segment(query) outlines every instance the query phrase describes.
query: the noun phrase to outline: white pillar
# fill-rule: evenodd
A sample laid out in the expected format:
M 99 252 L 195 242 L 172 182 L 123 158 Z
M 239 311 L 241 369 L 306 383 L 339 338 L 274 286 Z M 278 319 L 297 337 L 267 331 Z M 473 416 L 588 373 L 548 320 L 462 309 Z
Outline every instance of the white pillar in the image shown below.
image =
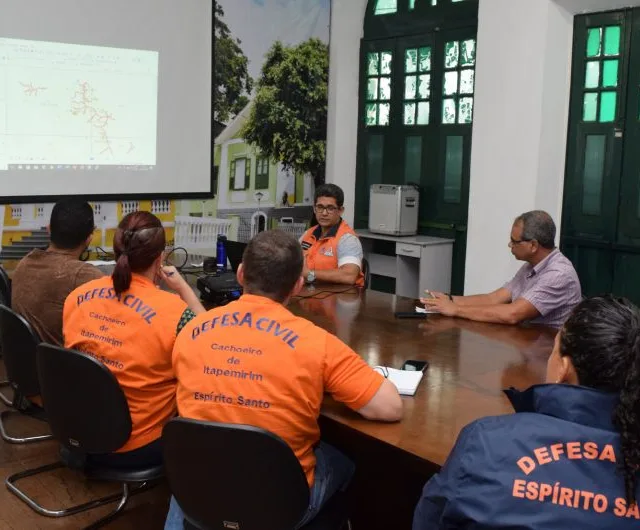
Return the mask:
M 515 261 L 507 247 L 512 221 L 519 214 L 529 210 L 542 209 L 550 213 L 560 229 L 565 165 L 570 86 L 573 16 L 551 0 L 480 0 L 475 97 L 469 205 L 468 237 L 465 274 L 465 295 L 495 290 L 508 280 L 521 264 Z
M 331 10 L 331 27 L 328 114 L 327 149 L 326 182 L 338 184 L 345 192 L 345 209 L 344 218 L 349 224 L 353 224 L 355 201 L 356 162 L 358 127 L 358 100 L 360 59 L 360 41 L 362 37 L 367 0 L 333 0 Z

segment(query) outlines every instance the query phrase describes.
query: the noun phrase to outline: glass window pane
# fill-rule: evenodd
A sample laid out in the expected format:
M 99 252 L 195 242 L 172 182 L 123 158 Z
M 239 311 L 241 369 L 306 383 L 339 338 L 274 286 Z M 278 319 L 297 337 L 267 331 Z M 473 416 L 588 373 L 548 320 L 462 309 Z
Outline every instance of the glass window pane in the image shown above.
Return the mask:
M 431 47 L 424 47 L 419 49 L 419 72 L 427 72 L 431 70 Z
M 472 123 L 473 113 L 473 105 L 474 97 L 464 97 L 459 99 L 458 124 L 468 124 Z
M 456 101 L 453 99 L 443 99 L 443 105 L 442 124 L 454 124 L 456 121 Z
M 384 135 L 379 134 L 369 136 L 369 139 L 367 149 L 367 179 L 369 184 L 375 184 L 382 183 L 383 156 L 384 146 Z
M 381 77 L 379 83 L 379 99 L 384 100 L 391 100 L 391 77 Z
M 598 88 L 600 81 L 600 61 L 589 61 L 586 63 L 585 82 L 585 88 Z
M 444 89 L 443 93 L 446 95 L 452 95 L 458 92 L 458 71 L 451 71 L 449 72 L 445 72 L 444 79 Z
M 246 158 L 239 158 L 241 159 L 236 159 L 234 179 L 234 189 L 239 190 L 245 189 L 246 169 Z
M 476 50 L 476 43 L 475 39 L 470 39 L 462 42 L 461 56 L 460 61 L 462 66 L 472 66 L 475 64 Z
M 587 57 L 597 57 L 601 55 L 602 28 L 589 28 L 587 35 Z
M 415 0 L 409 0 L 409 10 L 413 10 L 415 6 Z
M 378 78 L 374 77 L 368 79 L 367 90 L 367 100 L 374 100 L 378 99 Z
M 375 15 L 379 15 L 390 14 L 397 12 L 397 0 L 377 0 L 374 12 Z
M 463 151 L 463 136 L 448 136 L 446 142 L 445 178 L 444 181 L 444 202 L 449 203 L 459 203 L 461 199 L 462 187 Z
M 430 102 L 419 102 L 417 110 L 417 125 L 429 125 Z
M 620 26 L 610 26 L 605 29 L 604 40 L 604 53 L 606 56 L 617 55 L 620 53 L 620 46 L 621 30 Z
M 421 99 L 430 99 L 430 78 L 431 78 L 430 74 L 419 75 L 418 82 L 418 97 Z
M 406 49 L 405 52 L 405 73 L 411 73 L 416 72 L 417 68 L 417 64 L 418 50 L 416 49 Z
M 603 80 L 602 87 L 616 87 L 618 84 L 618 68 L 619 60 L 607 60 L 603 62 Z
M 617 92 L 602 92 L 600 102 L 600 112 L 599 121 L 603 123 L 606 122 L 614 122 L 616 114 Z
M 431 4 L 432 6 L 436 6 L 437 4 L 437 0 L 431 0 Z
M 447 42 L 445 46 L 445 68 L 449 69 L 451 68 L 455 68 L 458 66 L 459 58 L 459 41 L 453 41 L 451 42 Z
M 606 135 L 588 135 L 586 138 L 584 158 L 583 186 L 582 209 L 584 215 L 601 215 L 602 193 L 602 186 L 604 173 L 606 146 Z
M 365 122 L 367 126 L 375 126 L 377 123 L 377 105 L 374 103 L 370 103 L 366 105 Z
M 367 75 L 375 75 L 379 74 L 379 53 L 374 52 L 367 54 Z
M 419 182 L 421 177 L 422 155 L 422 137 L 418 136 L 408 136 L 405 140 L 405 147 L 404 182 Z
M 404 99 L 411 100 L 416 98 L 417 78 L 416 76 L 405 76 L 405 90 Z
M 598 93 L 585 93 L 583 103 L 583 121 L 587 122 L 591 122 L 596 121 L 597 113 Z
M 415 125 L 415 113 L 416 107 L 415 103 L 404 103 L 404 117 L 403 121 L 404 125 Z
M 381 52 L 381 61 L 380 74 L 391 74 L 392 52 Z
M 382 103 L 384 104 L 379 104 L 379 108 L 378 113 L 379 111 L 378 125 L 385 126 L 389 125 L 390 103 Z
M 473 94 L 474 90 L 474 70 L 472 69 L 461 70 L 460 77 L 460 94 Z

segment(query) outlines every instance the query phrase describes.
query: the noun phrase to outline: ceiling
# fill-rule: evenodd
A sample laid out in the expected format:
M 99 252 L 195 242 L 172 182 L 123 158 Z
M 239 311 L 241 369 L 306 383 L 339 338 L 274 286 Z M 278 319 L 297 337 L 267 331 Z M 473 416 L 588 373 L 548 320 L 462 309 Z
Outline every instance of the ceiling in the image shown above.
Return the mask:
M 640 0 L 552 0 L 558 5 L 564 8 L 572 14 L 580 14 L 592 12 L 616 10 L 623 8 L 640 6 Z

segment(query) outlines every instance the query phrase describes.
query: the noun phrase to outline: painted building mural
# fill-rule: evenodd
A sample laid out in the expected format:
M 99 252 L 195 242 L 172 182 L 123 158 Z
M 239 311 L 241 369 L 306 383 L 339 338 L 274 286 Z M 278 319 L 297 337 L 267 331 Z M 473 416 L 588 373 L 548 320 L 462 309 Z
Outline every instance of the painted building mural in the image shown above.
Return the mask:
M 115 228 L 125 214 L 139 209 L 151 211 L 163 221 L 171 245 L 186 247 L 193 254 L 214 255 L 217 234 L 225 234 L 231 239 L 246 241 L 254 234 L 265 229 L 279 227 L 300 235 L 310 221 L 314 186 L 312 175 L 285 165 L 273 157 L 266 156 L 259 147 L 246 141 L 243 136 L 258 94 L 265 57 L 278 41 L 285 49 L 310 41 L 323 43 L 328 52 L 330 13 L 330 0 L 217 0 L 215 28 L 217 44 L 226 40 L 228 46 L 215 46 L 215 64 L 234 66 L 233 79 L 226 79 L 221 75 L 215 75 L 214 98 L 215 120 L 214 161 L 215 195 L 208 200 L 154 200 L 111 202 L 93 202 L 97 230 L 91 244 L 93 254 L 111 251 Z M 47 245 L 46 229 L 53 204 L 20 204 L 0 206 L 1 259 L 20 259 L 31 247 Z

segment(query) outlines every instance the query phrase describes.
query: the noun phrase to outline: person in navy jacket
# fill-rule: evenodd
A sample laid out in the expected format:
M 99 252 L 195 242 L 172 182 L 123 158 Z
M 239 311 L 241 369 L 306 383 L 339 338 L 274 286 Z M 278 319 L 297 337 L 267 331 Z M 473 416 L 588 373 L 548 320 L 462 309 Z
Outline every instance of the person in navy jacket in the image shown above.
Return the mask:
M 628 301 L 607 296 L 584 300 L 574 310 L 557 336 L 547 367 L 547 384 L 534 386 L 522 392 L 512 389 L 505 391 L 517 414 L 479 419 L 464 428 L 441 471 L 427 482 L 414 514 L 413 530 L 458 529 L 578 529 L 640 529 L 639 497 L 640 459 L 640 311 Z

